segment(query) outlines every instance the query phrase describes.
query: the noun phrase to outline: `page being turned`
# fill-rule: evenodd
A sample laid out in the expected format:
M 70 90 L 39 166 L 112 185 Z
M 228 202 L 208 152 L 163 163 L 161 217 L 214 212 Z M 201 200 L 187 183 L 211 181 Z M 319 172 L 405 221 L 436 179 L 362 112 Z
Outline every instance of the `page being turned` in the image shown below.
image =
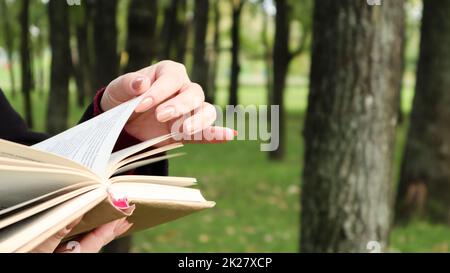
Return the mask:
M 128 120 L 143 97 L 141 96 L 120 105 L 96 117 L 78 125 L 55 136 L 33 146 L 35 148 L 65 157 L 81 164 L 87 167 L 100 176 L 105 178 L 108 161 L 117 140 L 123 128 Z

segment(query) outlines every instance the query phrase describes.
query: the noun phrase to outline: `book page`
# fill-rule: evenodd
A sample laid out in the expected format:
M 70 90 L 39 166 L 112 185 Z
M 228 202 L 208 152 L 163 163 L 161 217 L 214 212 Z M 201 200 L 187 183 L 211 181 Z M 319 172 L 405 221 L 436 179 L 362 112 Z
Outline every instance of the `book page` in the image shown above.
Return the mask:
M 106 178 L 107 165 L 114 146 L 123 128 L 137 106 L 144 97 L 141 96 L 120 105 L 96 117 L 78 125 L 55 136 L 33 146 L 34 148 L 62 156 L 79 163 L 88 168 L 100 176 Z
M 59 169 L 52 169 L 24 167 L 0 166 L 0 210 L 7 209 L 11 207 L 47 194 L 61 189 L 68 186 L 84 182 L 96 182 L 96 178 L 91 175 L 85 174 L 81 172 Z
M 108 163 L 108 167 L 111 169 L 112 168 L 121 161 L 126 158 L 141 151 L 174 137 L 175 134 L 169 134 L 154 138 L 129 147 L 115 152 L 111 155 Z
M 207 202 L 201 193 L 199 189 L 190 188 L 167 185 L 159 184 L 139 183 L 135 183 L 132 182 L 128 183 L 116 183 L 112 184 L 109 188 L 109 194 L 112 196 L 126 196 L 130 202 L 147 200 L 148 201 L 163 200 L 187 202 Z
M 79 183 L 68 186 L 49 193 L 18 204 L 10 207 L 9 208 L 0 210 L 0 218 L 2 218 L 9 215 L 26 208 L 26 207 L 33 206 L 35 205 L 57 197 L 67 193 L 70 192 L 78 190 L 78 189 L 88 187 L 92 185 L 96 185 L 99 186 L 99 184 L 98 183 L 90 182 L 81 182 L 83 183 Z
M 121 167 L 114 172 L 114 175 L 120 174 L 137 168 L 154 163 L 165 160 L 185 155 L 185 153 L 175 153 L 177 154 L 173 154 L 155 157 L 149 159 L 137 161 Z
M 192 213 L 198 211 L 213 207 L 216 203 L 205 200 L 198 189 L 183 188 L 165 185 L 160 185 L 141 183 L 120 183 L 111 185 L 109 189 L 112 196 L 127 196 L 130 203 L 136 207 L 133 213 L 127 218 L 129 222 L 134 224 L 126 234 L 129 234 L 174 220 Z M 121 213 L 107 202 L 110 202 L 106 200 L 83 216 L 83 221 L 73 229 L 68 238 L 78 234 L 83 233 L 108 222 L 123 217 L 123 213 Z
M 26 252 L 31 250 L 69 224 L 90 210 L 107 197 L 106 188 L 102 187 L 81 195 L 57 206 L 41 213 L 0 230 L 0 253 L 19 252 Z
M 61 195 L 57 196 L 53 196 L 53 198 L 48 198 L 39 203 L 24 207 L 20 210 L 5 215 L 0 218 L 0 230 L 8 226 L 13 224 L 44 211 L 82 194 L 98 188 L 102 186 L 98 184 L 88 186 L 84 187 L 74 190 L 61 192 Z
M 127 157 L 121 161 L 118 162 L 113 165 L 108 165 L 108 177 L 109 177 L 116 172 L 115 171 L 119 169 L 119 168 L 136 161 L 143 159 L 162 153 L 178 148 L 183 146 L 183 144 L 181 143 L 174 143 L 159 148 L 144 152 L 135 154 L 135 155 Z M 112 156 L 109 164 L 113 164 L 111 162 Z
M 84 166 L 80 164 L 63 157 L 45 152 L 28 146 L 16 143 L 2 139 L 0 139 L 0 157 L 4 160 L 8 160 L 6 159 L 25 161 L 29 162 L 29 164 L 36 163 L 41 163 L 61 166 L 62 167 L 71 168 L 80 170 L 94 174 L 89 169 Z
M 24 160 L 9 158 L 4 157 L 0 156 L 0 165 L 3 166 L 8 166 L 21 167 L 28 168 L 26 167 L 38 168 L 57 169 L 70 170 L 74 171 L 75 170 L 79 171 L 79 169 L 68 167 L 62 165 L 58 165 L 45 163 L 35 162 L 37 161 Z
M 117 176 L 110 179 L 112 184 L 117 183 L 141 183 L 156 184 L 172 186 L 184 187 L 188 187 L 193 186 L 197 184 L 197 178 L 185 177 L 161 176 L 134 175 L 125 175 L 123 176 Z

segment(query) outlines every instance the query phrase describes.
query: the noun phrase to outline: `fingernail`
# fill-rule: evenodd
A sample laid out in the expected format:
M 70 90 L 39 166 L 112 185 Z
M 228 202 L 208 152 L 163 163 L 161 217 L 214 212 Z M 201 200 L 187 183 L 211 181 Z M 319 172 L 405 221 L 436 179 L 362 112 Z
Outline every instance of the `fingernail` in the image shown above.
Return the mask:
M 133 81 L 131 85 L 133 90 L 138 91 L 139 91 L 145 79 L 143 77 L 139 77 L 134 80 Z
M 127 232 L 133 225 L 133 223 L 128 223 L 122 227 L 118 232 L 116 235 L 117 236 L 119 236 Z
M 126 217 L 123 218 L 120 219 L 119 218 L 115 224 L 113 231 L 115 233 L 117 233 L 126 221 Z
M 128 231 L 134 224 L 135 223 L 129 223 L 125 226 L 124 227 L 122 231 L 122 233 L 124 233 Z
M 121 225 L 114 230 L 115 235 L 118 236 L 126 232 L 126 231 L 134 224 L 127 221 L 124 221 Z
M 157 115 L 157 119 L 161 122 L 165 122 L 175 117 L 175 111 L 176 113 L 175 107 L 171 106 L 168 106 L 161 110 Z
M 142 101 L 136 109 L 135 111 L 139 113 L 140 112 L 144 112 L 151 108 L 151 105 L 152 107 L 154 101 L 152 97 L 148 97 L 142 100 Z

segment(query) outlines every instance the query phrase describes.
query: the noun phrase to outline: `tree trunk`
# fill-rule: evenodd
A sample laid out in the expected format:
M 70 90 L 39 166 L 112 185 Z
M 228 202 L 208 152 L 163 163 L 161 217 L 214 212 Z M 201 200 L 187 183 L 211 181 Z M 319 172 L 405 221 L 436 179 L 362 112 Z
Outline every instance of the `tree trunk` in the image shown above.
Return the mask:
M 24 106 L 25 120 L 28 126 L 31 128 L 33 127 L 32 112 L 31 85 L 32 86 L 31 66 L 30 57 L 30 50 L 29 27 L 29 10 L 30 0 L 23 0 L 22 3 L 20 13 L 21 35 L 21 53 L 22 91 L 24 102 Z
M 194 17 L 194 31 L 195 29 L 194 40 L 193 65 L 192 72 L 192 80 L 202 86 L 206 95 L 208 95 L 208 89 L 207 91 L 208 83 L 208 63 L 206 51 L 206 41 L 208 21 L 209 4 L 209 0 L 195 0 Z
M 44 94 L 46 94 L 45 86 L 46 82 L 45 72 L 46 70 L 45 59 L 45 55 L 46 41 L 43 34 L 41 32 L 37 38 L 37 46 L 38 50 L 36 58 L 40 60 L 36 62 L 36 69 L 35 76 L 38 90 L 39 98 L 43 98 Z
M 217 88 L 217 73 L 219 61 L 220 53 L 220 23 L 221 19 L 220 8 L 220 0 L 214 0 L 213 11 L 214 9 L 214 28 L 213 47 L 209 51 L 208 58 L 209 62 L 208 81 L 208 88 L 207 86 L 208 93 L 206 97 L 206 101 L 213 104 L 215 101 L 215 96 Z
M 174 55 L 174 44 L 176 37 L 181 33 L 177 33 L 178 9 L 179 6 L 183 0 L 171 0 L 169 5 L 165 8 L 164 13 L 164 18 L 163 25 L 160 32 L 159 38 L 161 42 L 159 46 L 160 47 L 158 59 L 161 60 L 173 59 Z
M 74 67 L 74 72 L 77 85 L 77 101 L 79 106 L 83 106 L 86 99 L 91 100 L 95 95 L 97 89 L 93 87 L 92 80 L 95 76 L 93 75 L 92 61 L 90 56 L 92 49 L 92 41 L 90 38 L 89 34 L 91 27 L 91 22 L 88 10 L 90 5 L 83 5 L 71 8 L 72 13 L 70 14 L 75 26 L 73 30 L 76 38 L 76 46 L 73 50 L 72 58 Z
M 190 32 L 191 20 L 187 20 L 187 5 L 186 0 L 180 0 L 178 8 L 177 17 L 178 19 L 176 23 L 175 32 L 178 35 L 175 35 L 175 41 L 173 46 L 175 47 L 175 55 L 174 60 L 180 63 L 185 63 L 185 58 L 188 40 L 188 33 Z
M 396 123 L 401 72 L 404 24 L 403 1 L 383 1 L 382 6 L 369 6 L 365 1 L 343 0 L 339 1 L 315 0 L 312 58 L 307 116 L 304 130 L 305 148 L 301 208 L 301 252 L 366 252 L 368 243 L 373 241 L 379 242 L 382 251 L 387 244 L 390 224 L 391 194 Z
M 153 59 L 157 55 L 156 46 L 155 35 L 157 19 L 157 1 L 137 0 L 131 0 L 128 18 L 128 30 L 127 51 L 129 55 L 129 59 L 126 71 L 128 72 L 135 71 L 150 65 Z
M 269 24 L 269 15 L 263 8 L 263 20 L 262 25 L 261 38 L 264 49 L 265 76 L 266 80 L 267 98 L 267 104 L 271 104 L 273 100 L 272 91 L 273 93 L 273 73 L 272 75 L 273 67 L 273 60 L 271 47 L 268 34 Z
M 448 17 L 450 10 L 450 1 L 425 0 L 423 12 L 420 53 L 416 80 L 417 80 L 410 127 L 403 160 L 400 183 L 397 196 L 396 213 L 396 221 L 401 222 L 409 220 L 413 217 L 422 217 L 426 214 L 433 220 L 443 223 L 450 224 L 450 109 L 450 47 L 450 21 Z
M 173 60 L 180 63 L 184 63 L 185 59 L 190 22 L 188 22 L 186 14 L 187 2 L 186 0 L 171 0 L 170 5 L 167 6 L 164 11 L 164 20 L 159 35 L 159 47 L 158 60 Z
M 239 56 L 240 50 L 240 26 L 241 14 L 243 6 L 245 0 L 232 0 L 233 9 L 232 10 L 232 23 L 231 36 L 232 44 L 231 53 L 232 57 L 231 72 L 230 88 L 229 93 L 229 105 L 237 105 L 238 103 L 239 76 L 241 67 L 240 66 Z
M 118 76 L 119 64 L 119 57 L 117 53 L 117 27 L 116 20 L 117 0 L 96 0 L 92 5 L 94 29 L 95 73 L 95 88 L 103 87 L 109 84 L 112 80 Z
M 51 134 L 59 133 L 67 128 L 68 106 L 68 95 L 69 79 L 72 65 L 71 60 L 70 44 L 69 43 L 70 36 L 69 31 L 68 9 L 67 2 L 56 0 L 50 0 L 48 7 L 50 31 L 50 45 L 52 50 L 50 91 L 48 99 L 47 116 L 47 132 Z
M 16 88 L 14 68 L 13 55 L 13 40 L 11 32 L 11 28 L 9 16 L 7 10 L 7 5 L 5 0 L 0 0 L 0 5 L 1 17 L 4 39 L 7 61 L 9 65 L 9 72 L 11 89 L 11 93 L 14 98 L 16 95 Z
M 273 84 L 271 94 L 272 100 L 269 104 L 274 105 L 279 105 L 279 145 L 277 149 L 268 153 L 271 160 L 281 160 L 284 155 L 284 148 L 285 140 L 284 142 L 285 122 L 284 99 L 284 92 L 286 84 L 286 80 L 290 59 L 289 43 L 290 31 L 290 25 L 289 12 L 290 8 L 287 0 L 276 0 L 276 8 L 277 10 L 275 22 L 275 39 L 273 53 Z
M 86 89 L 85 91 L 83 76 L 81 72 L 80 58 L 79 54 L 80 54 L 78 46 L 78 40 L 77 42 L 77 48 L 71 50 L 72 60 L 71 70 L 75 80 L 76 86 L 77 106 L 81 108 L 82 107 L 84 106 L 84 103 L 86 95 Z
M 82 95 L 78 98 L 79 103 L 84 103 L 84 97 L 93 98 L 95 94 L 95 89 L 92 85 L 91 76 L 91 66 L 89 56 L 88 27 L 88 23 L 85 19 L 82 24 L 78 25 L 76 29 L 77 46 L 78 58 L 79 56 L 78 69 L 79 71 L 82 89 L 83 90 Z

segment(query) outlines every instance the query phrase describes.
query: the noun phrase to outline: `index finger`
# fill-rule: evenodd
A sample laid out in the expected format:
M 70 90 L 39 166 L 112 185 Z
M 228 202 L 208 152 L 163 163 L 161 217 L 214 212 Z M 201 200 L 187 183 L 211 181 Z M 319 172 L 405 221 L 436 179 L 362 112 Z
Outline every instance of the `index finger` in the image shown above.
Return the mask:
M 154 75 L 150 75 L 154 80 L 149 90 L 145 93 L 144 98 L 140 104 L 136 109 L 136 112 L 144 112 L 166 100 L 181 90 L 186 84 L 190 83 L 190 81 L 185 68 L 182 64 L 170 61 L 162 61 L 154 67 L 145 68 L 139 71 L 141 73 L 149 73 Z

